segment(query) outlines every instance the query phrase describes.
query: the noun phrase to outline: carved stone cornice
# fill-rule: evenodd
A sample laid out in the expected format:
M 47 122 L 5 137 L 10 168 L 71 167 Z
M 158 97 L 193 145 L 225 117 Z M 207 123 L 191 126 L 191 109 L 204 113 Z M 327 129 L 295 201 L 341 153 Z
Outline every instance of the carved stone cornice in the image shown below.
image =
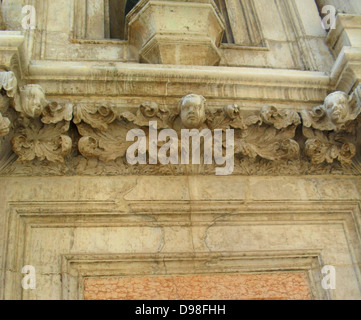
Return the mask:
M 49 96 L 66 95 L 78 100 L 80 96 L 95 96 L 99 99 L 116 101 L 117 97 L 122 97 L 124 105 L 132 104 L 133 99 L 128 97 L 136 96 L 146 100 L 150 92 L 152 96 L 160 100 L 168 99 L 172 104 L 172 99 L 184 97 L 184 88 L 192 88 L 196 87 L 198 92 L 207 97 L 216 101 L 220 98 L 227 99 L 227 104 L 234 104 L 239 101 L 250 106 L 256 101 L 280 101 L 284 105 L 298 105 L 304 109 L 322 101 L 330 88 L 330 77 L 321 72 L 316 72 L 293 70 L 276 70 L 272 69 L 224 67 L 177 66 L 127 63 L 127 64 L 115 62 L 110 65 L 105 63 L 95 62 L 81 62 L 59 61 L 55 64 L 48 61 L 38 61 L 29 66 L 29 75 L 25 77 L 28 82 L 40 84 Z M 99 84 L 106 84 L 106 90 L 99 90 Z M 59 84 L 53 85 L 55 81 Z
M 348 170 L 356 153 L 358 119 L 361 113 L 360 85 L 350 97 L 342 92 L 334 92 L 327 96 L 323 105 L 299 112 L 292 110 L 279 109 L 270 105 L 263 106 L 258 112 L 242 109 L 236 105 L 228 105 L 223 108 L 208 108 L 206 100 L 202 96 L 193 94 L 182 98 L 178 106 L 169 106 L 159 105 L 153 101 L 143 103 L 137 108 L 122 108 L 113 103 L 79 103 L 48 101 L 42 88 L 34 84 L 21 87 L 16 86 L 16 79 L 11 72 L 1 72 L 0 78 L 3 84 L 3 111 L 11 105 L 18 115 L 11 127 L 9 119 L 0 115 L 0 134 L 5 135 L 13 126 L 12 150 L 18 155 L 18 160 L 32 165 L 48 167 L 50 163 L 62 163 L 64 171 L 71 170 L 79 174 L 85 173 L 82 166 L 90 161 L 103 171 L 116 167 L 117 174 L 142 173 L 162 174 L 166 172 L 184 174 L 189 173 L 189 166 L 156 165 L 134 166 L 128 164 L 125 158 L 128 148 L 134 143 L 127 141 L 127 135 L 131 129 L 141 129 L 148 138 L 151 123 L 157 123 L 157 129 L 172 129 L 179 135 L 181 129 L 218 130 L 226 131 L 230 129 L 234 129 L 234 138 L 235 170 L 247 164 L 256 168 L 261 166 L 277 173 L 277 164 L 288 163 L 289 167 L 296 166 L 302 170 L 298 173 L 312 172 L 311 166 L 325 172 L 327 166 L 336 164 Z M 199 173 L 207 173 L 214 169 L 214 165 L 199 165 Z M 188 106 L 195 106 L 195 112 L 187 111 Z M 157 151 L 166 143 L 158 141 Z M 254 172 L 250 167 L 245 171 Z M 226 140 L 223 145 L 226 150 Z M 147 154 L 150 147 L 148 143 Z

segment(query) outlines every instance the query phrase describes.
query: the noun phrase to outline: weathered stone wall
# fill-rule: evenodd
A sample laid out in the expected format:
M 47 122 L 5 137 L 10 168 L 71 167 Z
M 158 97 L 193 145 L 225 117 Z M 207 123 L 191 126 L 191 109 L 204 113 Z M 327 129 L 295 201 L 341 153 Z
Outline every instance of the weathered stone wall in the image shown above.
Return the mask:
M 226 274 L 256 272 L 260 273 L 293 271 L 307 273 L 309 285 L 313 298 L 361 299 L 358 279 L 359 275 L 361 245 L 359 233 L 360 211 L 360 178 L 308 177 L 247 178 L 239 177 L 149 177 L 58 178 L 2 178 L 1 195 L 1 241 L 2 280 L 1 293 L 3 298 L 52 299 L 83 297 L 82 288 L 87 277 L 121 277 L 207 274 L 222 272 Z M 20 286 L 22 265 L 34 265 L 37 271 L 37 290 L 22 291 Z M 334 265 L 337 271 L 337 290 L 322 290 L 320 269 L 324 265 Z
M 361 180 L 360 97 L 361 57 L 359 0 L 350 0 L 344 14 L 338 14 L 337 29 L 327 32 L 322 28 L 318 8 L 324 4 L 338 5 L 339 1 L 285 0 L 228 1 L 229 8 L 245 8 L 244 15 L 234 9 L 230 24 L 241 23 L 232 43 L 220 43 L 222 19 L 212 1 L 204 0 L 187 2 L 194 10 L 206 6 L 210 23 L 191 24 L 184 38 L 210 54 L 192 58 L 196 50 L 185 50 L 183 40 L 178 37 L 167 60 L 160 54 L 172 38 L 172 20 L 169 15 L 160 13 L 156 25 L 150 12 L 140 24 L 134 14 L 129 40 L 100 39 L 105 30 L 98 15 L 88 16 L 81 0 L 33 1 L 37 14 L 36 30 L 24 31 L 21 26 L 21 8 L 27 1 L 2 1 L 3 20 L 7 30 L 0 31 L 1 97 L 0 108 L 0 299 L 58 299 L 119 298 L 128 293 L 110 294 L 108 290 L 117 290 L 120 282 L 147 288 L 148 296 L 159 283 L 149 285 L 149 276 L 164 282 L 181 276 L 192 280 L 218 275 L 226 288 L 229 278 L 236 277 L 250 284 L 239 298 L 264 298 L 361 299 Z M 147 165 L 134 168 L 124 163 L 119 130 L 141 126 L 150 119 L 164 120 L 163 127 L 183 126 L 177 112 L 180 99 L 190 93 L 204 96 L 207 100 L 207 126 L 218 121 L 226 128 L 233 126 L 240 115 L 259 119 L 251 124 L 238 123 L 238 141 L 248 146 L 239 151 L 234 175 L 222 177 L 198 167 L 184 171 L 169 167 Z M 330 92 L 344 90 L 348 114 L 340 122 L 334 121 L 325 100 Z M 30 264 L 36 268 L 37 290 L 23 290 L 21 268 Z M 325 264 L 336 267 L 336 290 L 324 290 L 321 284 Z M 169 34 L 147 49 L 147 39 L 132 38 L 132 33 L 158 37 L 164 27 Z M 286 139 L 299 151 L 294 158 L 288 157 Z M 87 130 L 99 135 L 104 145 L 99 148 Z M 199 27 L 202 41 L 190 31 Z M 161 65 L 173 59 L 182 65 Z M 169 126 L 167 121 L 174 116 L 176 120 Z M 165 294 L 172 298 L 173 287 Z M 242 134 L 251 129 L 246 138 Z

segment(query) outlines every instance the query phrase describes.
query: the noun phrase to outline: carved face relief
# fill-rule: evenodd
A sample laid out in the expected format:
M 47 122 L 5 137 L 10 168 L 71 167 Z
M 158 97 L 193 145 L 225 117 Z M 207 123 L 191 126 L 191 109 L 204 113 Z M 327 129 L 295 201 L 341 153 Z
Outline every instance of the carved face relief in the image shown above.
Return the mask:
M 343 92 L 340 91 L 329 94 L 327 97 L 324 104 L 327 111 L 331 120 L 336 124 L 342 124 L 348 121 L 350 108 L 348 100 L 348 96 Z
M 180 115 L 183 125 L 188 129 L 199 128 L 204 122 L 206 118 L 205 113 L 205 101 L 206 101 L 204 97 L 199 95 L 192 94 L 181 99 L 180 105 Z
M 40 116 L 47 104 L 44 91 L 39 85 L 27 85 L 20 89 L 22 109 L 21 111 L 25 113 L 28 116 L 34 118 Z

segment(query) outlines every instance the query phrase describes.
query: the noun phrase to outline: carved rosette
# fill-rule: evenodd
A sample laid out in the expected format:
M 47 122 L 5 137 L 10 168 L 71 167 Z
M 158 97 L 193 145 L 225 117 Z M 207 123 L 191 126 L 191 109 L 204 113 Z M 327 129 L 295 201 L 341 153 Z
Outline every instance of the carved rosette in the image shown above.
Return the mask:
M 36 160 L 63 163 L 73 150 L 73 138 L 76 142 L 77 150 L 84 159 L 106 163 L 123 161 L 125 167 L 131 167 L 125 160 L 127 149 L 134 143 L 126 141 L 130 129 L 141 129 L 148 139 L 151 131 L 150 123 L 156 123 L 158 131 L 164 129 L 173 129 L 179 136 L 182 129 L 205 129 L 226 131 L 230 129 L 234 130 L 234 152 L 239 162 L 266 161 L 276 162 L 289 161 L 303 161 L 307 156 L 311 165 L 333 164 L 336 160 L 343 166 L 349 166 L 356 153 L 356 134 L 358 122 L 361 112 L 361 86 L 357 87 L 350 97 L 341 92 L 335 92 L 326 97 L 323 105 L 298 113 L 293 110 L 280 110 L 273 106 L 266 105 L 258 112 L 244 111 L 236 105 L 228 105 L 221 109 L 207 109 L 205 99 L 201 96 L 192 94 L 181 99 L 179 106 L 171 108 L 161 106 L 154 102 L 144 102 L 138 108 L 127 110 L 109 102 L 91 104 L 79 103 L 74 106 L 68 102 L 47 101 L 43 88 L 34 84 L 18 87 L 16 79 L 12 72 L 2 71 L 0 75 L 1 96 L 0 107 L 0 137 L 9 134 L 10 128 L 14 128 L 12 147 L 22 163 Z M 12 125 L 4 114 L 11 105 L 19 115 Z M 165 142 L 159 142 L 155 146 L 158 150 L 164 146 Z M 223 138 L 223 148 L 227 148 L 227 141 Z M 151 149 L 147 143 L 147 153 Z M 302 130 L 296 131 L 301 126 Z M 159 167 L 158 172 L 163 172 Z

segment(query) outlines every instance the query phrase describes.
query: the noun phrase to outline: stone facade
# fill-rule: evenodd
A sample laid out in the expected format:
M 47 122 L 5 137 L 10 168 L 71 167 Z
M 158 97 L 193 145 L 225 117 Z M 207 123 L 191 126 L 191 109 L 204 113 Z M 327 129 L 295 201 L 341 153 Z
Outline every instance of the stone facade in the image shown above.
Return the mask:
M 361 299 L 361 138 L 361 6 L 359 1 L 271 0 L 191 0 L 163 1 L 141 0 L 125 18 L 125 1 L 103 0 L 35 0 L 3 0 L 2 5 L 0 45 L 0 299 L 294 299 Z M 199 151 L 201 161 L 180 164 L 185 146 L 182 141 L 167 140 L 164 131 L 180 137 L 184 129 L 205 132 Z M 29 265 L 36 269 L 36 290 L 22 289 L 22 267 Z M 332 5 L 337 9 L 334 29 L 324 30 L 322 22 L 324 5 Z M 130 163 L 128 153 L 135 140 L 128 139 L 129 132 L 144 133 L 144 149 L 138 137 L 137 164 Z M 324 266 L 334 266 L 336 273 L 336 288 L 324 289 Z M 34 29 L 23 30 L 29 22 L 34 9 Z M 243 287 L 238 293 L 233 284 Z M 229 131 L 235 136 L 230 144 Z M 228 149 L 235 151 L 229 158 Z M 192 157 L 197 150 L 190 148 Z

